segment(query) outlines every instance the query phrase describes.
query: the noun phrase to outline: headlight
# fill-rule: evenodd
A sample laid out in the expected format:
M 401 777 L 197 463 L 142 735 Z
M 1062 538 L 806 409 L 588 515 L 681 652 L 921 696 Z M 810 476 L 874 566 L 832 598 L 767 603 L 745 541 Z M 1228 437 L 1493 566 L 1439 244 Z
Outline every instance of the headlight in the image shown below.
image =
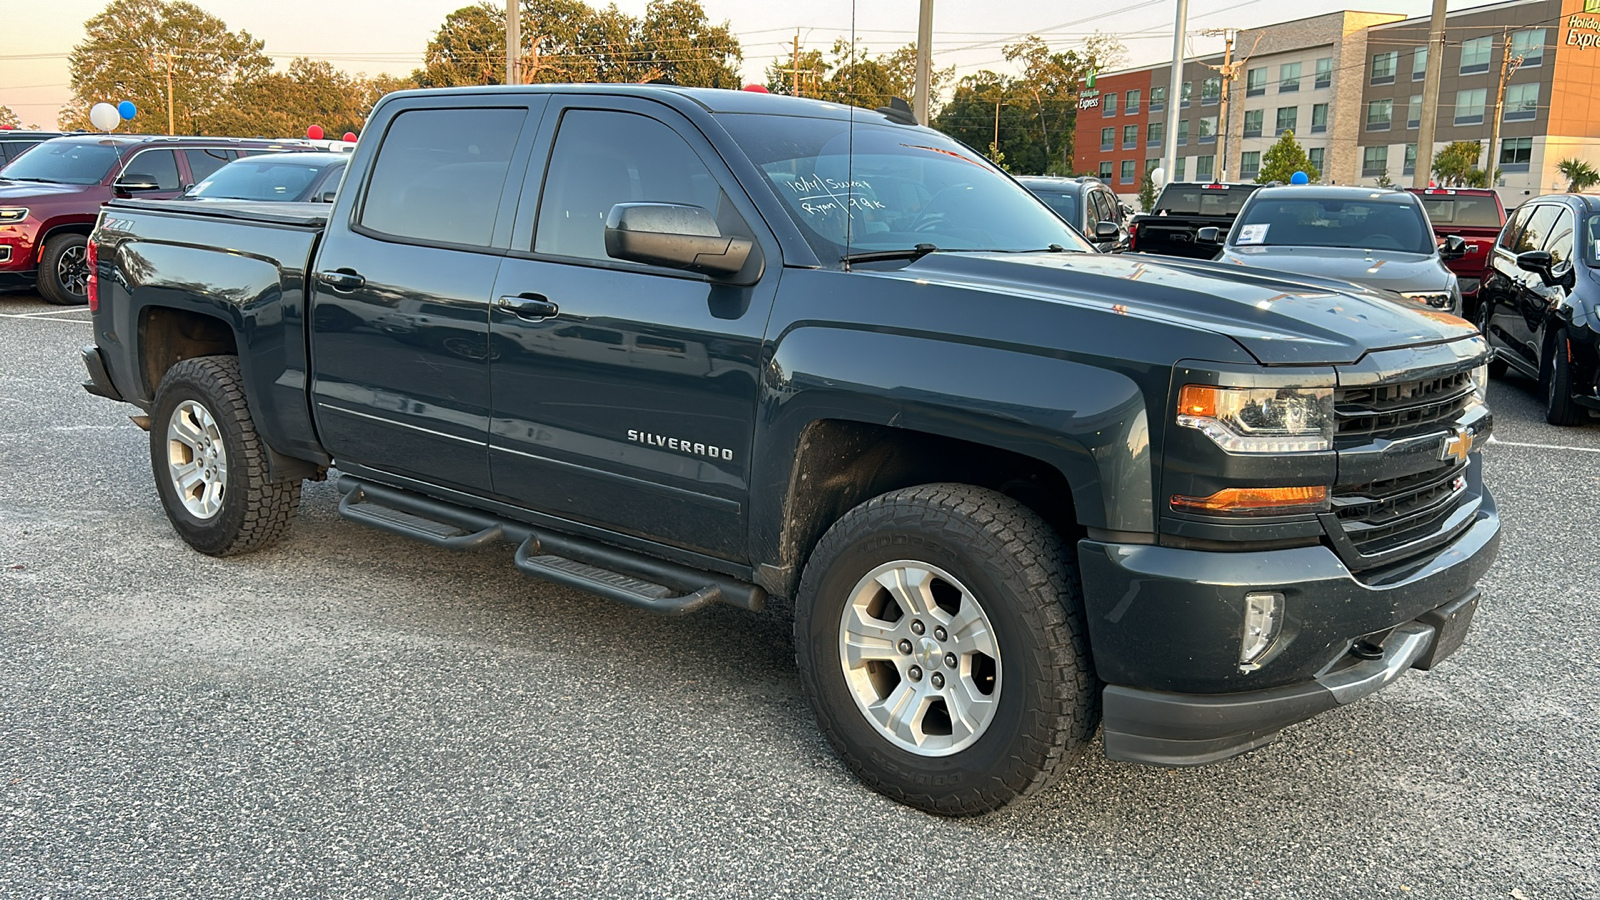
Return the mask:
M 1453 293 L 1449 291 L 1435 291 L 1431 292 L 1402 292 L 1403 296 L 1415 301 L 1437 309 L 1448 311 L 1453 310 L 1455 306 Z
M 1332 447 L 1334 429 L 1333 388 L 1276 388 L 1256 389 L 1230 388 L 1189 384 L 1181 388 L 1177 421 L 1178 425 L 1200 430 L 1224 450 L 1235 453 L 1277 453 L 1323 451 Z
M 1480 403 L 1486 402 L 1489 378 L 1489 363 L 1485 364 L 1473 370 L 1470 377 L 1474 386 L 1474 395 Z
M 30 211 L 26 208 L 0 208 L 0 223 L 23 221 L 28 215 Z

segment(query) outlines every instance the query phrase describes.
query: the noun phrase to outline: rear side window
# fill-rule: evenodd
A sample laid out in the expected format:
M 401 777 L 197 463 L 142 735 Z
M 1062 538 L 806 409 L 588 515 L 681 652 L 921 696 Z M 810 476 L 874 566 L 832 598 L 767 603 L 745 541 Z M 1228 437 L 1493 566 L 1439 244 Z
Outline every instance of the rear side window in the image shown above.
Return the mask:
M 1510 250 L 1516 254 L 1541 249 L 1549 236 L 1562 208 L 1554 205 L 1535 206 L 1526 226 L 1518 236 Z
M 1553 263 L 1557 265 L 1571 261 L 1573 255 L 1574 233 L 1574 223 L 1572 213 L 1567 208 L 1562 208 L 1560 215 L 1552 227 L 1551 235 L 1544 244 L 1544 249 L 1551 254 Z
M 1531 206 L 1524 206 L 1515 211 L 1502 231 L 1498 244 L 1500 248 L 1511 251 L 1519 233 L 1526 224 L 1533 209 Z
M 162 149 L 143 151 L 136 155 L 127 165 L 124 170 L 125 174 L 133 173 L 150 176 L 162 191 L 177 191 L 182 187 L 174 151 Z
M 203 180 L 233 159 L 231 151 L 219 149 L 192 149 L 184 151 L 190 170 L 191 182 L 197 183 Z
M 510 163 L 527 111 L 520 109 L 423 109 L 399 113 L 383 137 L 367 189 L 359 224 L 382 234 L 431 243 L 485 246 L 490 244 Z

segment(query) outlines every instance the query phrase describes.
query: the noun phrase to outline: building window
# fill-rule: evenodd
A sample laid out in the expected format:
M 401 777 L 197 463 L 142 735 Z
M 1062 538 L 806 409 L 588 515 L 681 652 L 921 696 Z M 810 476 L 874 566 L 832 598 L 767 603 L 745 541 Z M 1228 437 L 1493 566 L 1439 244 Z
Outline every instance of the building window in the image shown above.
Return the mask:
M 1390 148 L 1386 145 L 1363 148 L 1362 177 L 1380 177 L 1387 174 L 1388 166 L 1388 152 Z
M 1134 179 L 1136 160 L 1123 160 L 1120 165 L 1120 183 L 1125 184 L 1129 184 L 1133 183 Z
M 1113 176 L 1113 163 L 1110 161 L 1102 161 L 1099 165 L 1099 179 L 1104 182 L 1109 182 Z
M 1216 142 L 1218 117 L 1214 116 L 1204 117 L 1199 119 L 1199 142 L 1203 144 L 1208 143 L 1212 143 Z
M 1309 149 L 1307 152 L 1309 164 L 1320 173 L 1324 173 L 1325 148 L 1318 147 Z
M 1311 133 L 1325 133 L 1327 130 L 1327 121 L 1329 104 L 1325 103 L 1313 105 L 1312 110 L 1311 127 L 1310 129 Z
M 1215 157 L 1211 155 L 1196 157 L 1196 169 L 1195 176 L 1197 181 L 1208 182 L 1213 178 Z
M 1247 70 L 1246 97 L 1263 95 L 1266 91 L 1267 71 L 1265 67 Z
M 1118 98 L 1118 94 L 1114 92 L 1108 92 L 1103 95 L 1102 112 L 1103 117 L 1112 117 L 1117 114 Z
M 1185 174 L 1187 157 L 1179 157 L 1176 161 L 1176 172 L 1173 180 L 1180 182 L 1185 181 Z
M 1189 141 L 1190 120 L 1179 120 L 1178 140 L 1177 142 L 1179 146 L 1186 145 Z
M 1282 93 L 1299 91 L 1302 68 L 1301 62 L 1295 62 L 1279 65 L 1279 82 L 1278 91 Z
M 1125 107 L 1125 114 L 1130 115 L 1137 114 L 1140 108 L 1142 93 L 1140 90 L 1131 90 L 1126 92 Z
M 1539 102 L 1539 83 L 1509 85 L 1506 90 L 1504 112 L 1503 121 L 1520 121 L 1536 119 Z
M 1221 81 L 1220 77 L 1205 78 L 1202 84 L 1202 105 L 1215 105 L 1220 102 L 1221 92 Z
M 1456 98 L 1454 125 L 1466 125 L 1481 124 L 1484 120 L 1484 106 L 1486 98 L 1486 88 L 1457 91 Z
M 1257 177 L 1260 171 L 1261 155 L 1260 151 L 1249 151 L 1241 154 L 1240 175 L 1242 179 L 1253 179 Z
M 1114 149 L 1115 133 L 1115 128 L 1101 128 L 1100 150 L 1105 151 L 1109 151 Z
M 1371 85 L 1393 84 L 1398 58 L 1398 51 L 1388 51 L 1372 55 Z
M 1485 36 L 1463 42 L 1461 52 L 1461 63 L 1459 71 L 1460 76 L 1488 72 L 1493 48 L 1493 36 Z
M 1144 173 L 1147 174 L 1149 173 L 1159 166 L 1161 162 L 1160 158 L 1147 158 L 1145 161 Z
M 1158 146 L 1162 143 L 1164 136 L 1164 122 L 1152 122 L 1148 124 L 1146 142 L 1148 146 Z
M 1525 173 L 1530 171 L 1531 162 L 1532 138 L 1527 136 L 1520 138 L 1510 138 L 1502 140 L 1498 166 L 1503 173 Z
M 1150 89 L 1150 97 L 1149 110 L 1153 112 L 1164 110 L 1167 94 L 1167 86 L 1157 86 Z
M 1412 82 L 1425 80 L 1426 73 L 1428 49 L 1425 45 L 1415 49 L 1413 53 Z
M 1279 107 L 1276 112 L 1276 123 L 1275 134 L 1278 135 L 1297 130 L 1297 121 L 1298 107 Z
M 1528 68 L 1541 66 L 1545 37 L 1545 28 L 1520 31 L 1513 33 L 1510 37 L 1510 51 L 1513 56 L 1523 56 L 1520 68 Z
M 1370 132 L 1379 131 L 1386 131 L 1391 128 L 1393 99 L 1371 100 L 1367 105 L 1366 130 Z
M 1314 88 L 1328 88 L 1331 83 L 1332 61 L 1331 57 L 1324 57 L 1316 60 L 1315 65 Z
M 1137 149 L 1138 137 L 1139 126 L 1135 124 L 1124 125 L 1122 132 L 1122 149 Z
M 1183 82 L 1181 86 L 1180 104 L 1180 108 L 1187 108 L 1191 103 L 1193 82 Z
M 1243 137 L 1260 137 L 1262 133 L 1264 114 L 1264 110 L 1247 110 L 1244 115 L 1243 126 Z
M 1413 143 L 1405 145 L 1402 175 L 1412 175 L 1415 171 L 1417 151 L 1417 145 Z
M 1409 99 L 1408 105 L 1406 125 L 1406 129 L 1419 129 L 1420 123 L 1423 95 L 1412 95 Z

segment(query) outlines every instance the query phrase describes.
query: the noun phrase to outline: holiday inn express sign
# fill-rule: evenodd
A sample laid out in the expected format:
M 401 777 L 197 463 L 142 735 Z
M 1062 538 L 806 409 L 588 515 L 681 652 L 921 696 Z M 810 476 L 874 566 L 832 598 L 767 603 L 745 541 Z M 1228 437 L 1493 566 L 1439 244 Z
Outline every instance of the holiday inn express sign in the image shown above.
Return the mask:
M 1582 48 L 1593 48 L 1600 45 L 1600 0 L 1584 0 L 1584 13 L 1569 16 L 1566 21 L 1567 29 L 1565 44 Z

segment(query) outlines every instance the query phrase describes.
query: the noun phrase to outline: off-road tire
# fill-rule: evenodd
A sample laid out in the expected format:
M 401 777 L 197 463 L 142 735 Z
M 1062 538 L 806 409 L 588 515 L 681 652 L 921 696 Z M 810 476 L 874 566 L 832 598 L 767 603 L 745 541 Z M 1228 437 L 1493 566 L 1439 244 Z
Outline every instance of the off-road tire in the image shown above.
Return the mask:
M 69 233 L 53 236 L 45 243 L 37 274 L 37 288 L 40 295 L 47 303 L 63 306 L 74 306 L 87 304 L 87 292 L 80 294 L 73 293 L 65 287 L 59 277 L 58 271 L 64 256 L 74 253 L 81 255 L 86 252 L 88 237 L 82 234 Z
M 152 469 L 161 502 L 176 532 L 195 550 L 213 556 L 228 556 L 266 548 L 281 539 L 289 529 L 301 498 L 301 480 L 270 482 L 266 447 L 259 437 L 249 413 L 237 356 L 205 356 L 179 361 L 166 372 L 157 391 L 152 413 L 150 440 Z M 227 462 L 219 509 L 212 515 L 201 518 L 186 508 L 170 470 L 168 427 L 180 406 L 187 401 L 200 405 L 216 423 Z
M 799 677 L 823 731 L 839 755 L 865 784 L 893 799 L 935 814 L 965 816 L 988 813 L 1052 784 L 1081 755 L 1099 722 L 1100 685 L 1092 670 L 1076 558 L 1058 535 L 1026 506 L 998 492 L 962 484 L 930 484 L 886 493 L 851 510 L 828 530 L 807 562 L 795 604 L 795 635 Z M 858 582 L 877 567 L 901 559 L 936 565 L 964 583 L 986 614 L 999 648 L 999 698 L 991 721 L 972 745 L 946 756 L 925 756 L 897 747 L 857 705 L 843 671 L 839 624 Z
M 1546 419 L 1549 424 L 1560 426 L 1571 426 L 1579 424 L 1584 417 L 1583 410 L 1574 402 L 1571 366 L 1568 356 L 1568 336 L 1565 328 L 1556 332 L 1549 348 L 1549 361 L 1544 382 Z

